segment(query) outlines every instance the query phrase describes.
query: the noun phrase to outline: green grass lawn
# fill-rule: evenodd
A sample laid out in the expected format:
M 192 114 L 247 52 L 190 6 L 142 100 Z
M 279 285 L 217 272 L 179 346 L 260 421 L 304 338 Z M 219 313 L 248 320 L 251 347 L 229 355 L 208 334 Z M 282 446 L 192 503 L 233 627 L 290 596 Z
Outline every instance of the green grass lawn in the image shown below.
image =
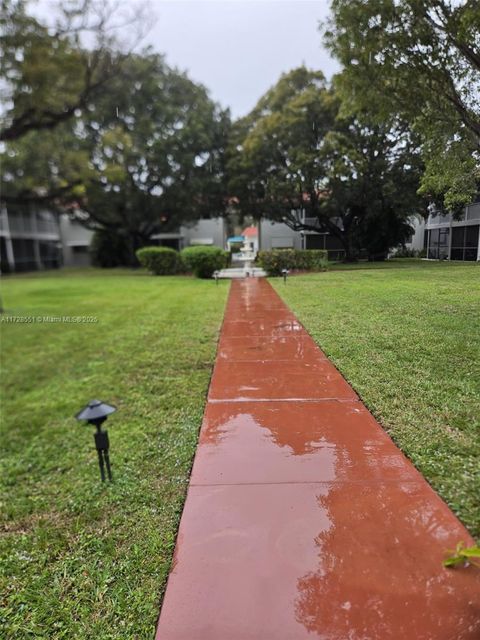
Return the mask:
M 185 277 L 157 278 L 127 271 L 98 271 L 93 269 L 9 277 L 3 281 L 3 303 L 8 316 L 96 316 L 99 322 L 91 324 L 53 323 L 14 324 L 2 322 L 2 575 L 3 609 L 0 621 L 5 639 L 152 639 L 170 562 L 204 404 L 228 287 Z M 475 265 L 400 261 L 377 265 L 290 278 L 286 287 L 280 279 L 271 281 L 402 449 L 478 538 L 480 534 L 479 477 L 480 433 L 480 267 Z M 119 407 L 108 423 L 115 483 L 101 486 L 91 428 L 74 420 L 73 416 L 89 399 L 98 397 Z
M 474 535 L 480 536 L 480 265 L 437 263 L 399 260 L 375 267 L 341 270 L 289 278 L 286 287 L 279 278 L 271 281 L 279 293 L 292 308 L 317 342 L 359 394 L 365 403 L 391 436 Z
M 97 324 L 42 323 L 26 324 L 2 323 L 2 563 L 2 639 L 152 639 L 169 568 L 211 372 L 228 286 L 186 277 L 158 278 L 128 271 L 104 272 L 89 270 L 4 278 L 2 300 L 8 316 L 97 316 Z M 114 484 L 101 486 L 91 427 L 75 421 L 73 415 L 91 398 L 99 398 L 119 408 L 108 421 Z

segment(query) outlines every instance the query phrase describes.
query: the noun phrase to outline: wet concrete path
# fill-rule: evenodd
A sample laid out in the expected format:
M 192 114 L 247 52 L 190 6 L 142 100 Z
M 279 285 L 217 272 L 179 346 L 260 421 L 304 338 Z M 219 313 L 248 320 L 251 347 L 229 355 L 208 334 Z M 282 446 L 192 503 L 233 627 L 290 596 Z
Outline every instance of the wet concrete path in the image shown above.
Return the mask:
M 211 385 L 173 563 L 157 631 L 157 640 L 388 640 L 478 640 L 480 636 L 480 571 L 473 567 L 451 571 L 442 567 L 445 550 L 454 548 L 459 540 L 474 544 L 465 529 L 385 433 L 333 365 L 328 360 L 265 279 L 233 280 Z

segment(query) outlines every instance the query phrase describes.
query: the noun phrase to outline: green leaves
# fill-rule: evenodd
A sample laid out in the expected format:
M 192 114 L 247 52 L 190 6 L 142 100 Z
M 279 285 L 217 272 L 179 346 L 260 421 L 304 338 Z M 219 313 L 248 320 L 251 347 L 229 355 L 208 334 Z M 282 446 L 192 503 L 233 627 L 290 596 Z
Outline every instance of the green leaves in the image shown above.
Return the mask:
M 172 231 L 187 221 L 224 213 L 226 194 L 224 179 L 224 151 L 229 128 L 229 115 L 210 99 L 205 88 L 193 82 L 183 73 L 168 67 L 161 56 L 146 50 L 137 54 L 123 54 L 109 30 L 112 7 L 109 3 L 72 1 L 60 12 L 61 22 L 56 33 L 27 11 L 28 3 L 5 0 L 0 21 L 5 30 L 1 60 L 7 77 L 5 96 L 10 99 L 2 116 L 2 137 L 7 143 L 2 152 L 2 200 L 12 206 L 43 202 L 49 205 L 68 206 L 70 211 L 81 209 L 81 221 L 96 230 L 115 230 L 119 236 L 128 238 L 130 263 L 135 263 L 134 250 L 148 243 L 153 234 Z M 82 47 L 79 34 L 84 28 L 93 34 L 94 42 L 89 50 Z
M 480 562 L 476 563 L 476 559 L 480 560 L 480 546 L 465 547 L 464 542 L 459 542 L 455 550 L 451 552 L 453 554 L 443 561 L 444 567 L 454 567 L 460 565 L 473 564 L 480 567 Z
M 265 94 L 251 113 L 234 125 L 229 152 L 228 172 L 230 177 L 230 192 L 237 196 L 242 213 L 265 216 L 278 221 L 289 214 L 292 209 L 302 208 L 306 201 L 306 194 L 314 193 L 320 187 L 325 174 L 322 146 L 325 137 L 334 124 L 337 105 L 326 85 L 323 73 L 300 67 L 282 76 L 276 85 Z
M 335 87 L 327 89 L 322 74 L 300 67 L 281 77 L 278 83 L 260 101 L 251 114 L 234 126 L 229 156 L 230 192 L 237 197 L 239 209 L 242 213 L 284 222 L 296 230 L 308 229 L 328 232 L 341 242 L 347 259 L 355 258 L 362 250 L 373 256 L 384 257 L 390 248 L 403 242 L 412 231 L 406 219 L 420 208 L 421 202 L 417 195 L 421 172 L 421 167 L 416 136 L 393 117 L 379 125 L 366 109 L 355 116 L 341 116 L 342 104 Z M 315 222 L 305 223 L 300 216 L 302 212 Z
M 184 248 L 180 255 L 186 269 L 194 273 L 199 278 L 211 278 L 213 274 L 216 270 L 220 270 L 226 267 L 228 262 L 229 254 L 218 247 L 210 246 L 192 246 Z
M 161 56 L 146 52 L 126 61 L 123 68 L 124 75 L 111 83 L 110 90 L 93 103 L 86 122 L 92 162 L 99 179 L 90 183 L 87 190 L 85 208 L 92 224 L 102 227 L 114 226 L 133 239 L 134 249 L 147 244 L 152 234 L 172 231 L 183 223 L 206 215 L 221 214 L 224 208 L 225 194 L 223 179 L 223 152 L 230 119 L 209 97 L 205 89 L 189 80 L 185 75 L 167 67 Z
M 376 0 L 372 2 L 332 0 L 332 17 L 323 27 L 324 42 L 344 67 L 336 83 L 342 96 L 344 113 L 351 115 L 367 109 L 378 123 L 382 124 L 394 115 L 404 119 L 422 138 L 423 156 L 427 169 L 422 185 L 422 193 L 442 199 L 446 208 L 452 210 L 469 202 L 476 193 L 479 179 L 478 151 L 480 142 L 480 58 L 478 54 L 480 26 L 480 11 L 477 3 L 468 0 L 452 3 L 445 0 Z
M 324 250 L 314 250 L 275 249 L 267 251 L 258 251 L 258 260 L 261 267 L 264 268 L 269 276 L 281 276 L 283 270 L 318 271 L 326 270 L 328 263 L 328 252 Z
M 45 199 L 52 203 L 70 201 L 74 200 L 84 193 L 84 187 L 92 178 L 94 174 L 89 161 L 89 154 L 84 141 L 74 136 L 70 124 L 63 124 L 53 130 L 40 132 L 31 131 L 18 140 L 10 142 L 0 154 L 0 159 L 2 166 L 1 186 L 2 198 L 9 204 L 22 204 L 34 201 L 40 202 Z
M 176 273 L 181 266 L 181 261 L 179 253 L 170 247 L 160 247 L 154 246 L 152 247 L 144 247 L 136 252 L 137 258 L 142 266 L 156 275 L 171 275 Z
M 7 141 L 18 140 L 32 131 L 48 131 L 74 118 L 77 110 L 86 108 L 90 99 L 109 78 L 116 68 L 112 61 L 121 57 L 112 55 L 112 36 L 107 37 L 106 32 L 109 27 L 107 19 L 99 20 L 97 13 L 100 8 L 92 2 L 72 2 L 70 7 L 75 7 L 80 21 L 74 26 L 67 9 L 60 9 L 56 32 L 27 11 L 28 3 L 23 1 L 3 0 L 0 22 L 2 29 L 2 69 L 5 75 L 4 95 L 6 107 L 1 117 L 0 139 Z M 79 32 L 88 29 L 95 42 L 91 51 L 80 45 Z

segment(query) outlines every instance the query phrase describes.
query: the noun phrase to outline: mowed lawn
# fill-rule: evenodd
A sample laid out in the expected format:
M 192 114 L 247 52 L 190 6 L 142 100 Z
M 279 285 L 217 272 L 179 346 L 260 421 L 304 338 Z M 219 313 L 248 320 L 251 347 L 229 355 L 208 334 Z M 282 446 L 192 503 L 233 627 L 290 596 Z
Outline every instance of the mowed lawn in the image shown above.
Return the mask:
M 2 521 L 1 526 L 2 585 L 1 637 L 7 639 L 153 639 L 161 598 L 168 573 L 208 387 L 228 286 L 226 282 L 215 283 L 186 277 L 155 277 L 127 271 L 100 271 L 90 270 L 4 278 L 2 297 L 7 316 L 97 316 L 96 324 L 45 323 L 19 324 L 2 323 Z M 93 437 L 93 427 L 76 421 L 72 416 L 93 397 L 117 406 L 119 411 L 107 420 L 114 483 L 101 485 Z
M 480 538 L 480 265 L 399 261 L 383 265 L 355 268 L 289 278 L 286 287 L 279 278 L 271 281 L 279 293 L 292 308 L 319 345 L 332 360 L 393 439 L 474 535 Z

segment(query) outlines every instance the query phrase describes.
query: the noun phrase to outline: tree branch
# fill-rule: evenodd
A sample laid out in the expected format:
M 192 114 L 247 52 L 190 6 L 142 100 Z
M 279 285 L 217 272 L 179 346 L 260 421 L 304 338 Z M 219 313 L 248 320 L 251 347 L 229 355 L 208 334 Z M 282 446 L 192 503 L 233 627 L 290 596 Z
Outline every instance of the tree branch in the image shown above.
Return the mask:
M 31 191 L 23 191 L 17 194 L 11 194 L 6 193 L 2 190 L 0 193 L 0 201 L 6 204 L 21 204 L 48 203 L 60 199 L 76 186 L 82 184 L 82 180 L 76 180 L 62 187 L 59 187 L 42 195 L 37 194 Z

